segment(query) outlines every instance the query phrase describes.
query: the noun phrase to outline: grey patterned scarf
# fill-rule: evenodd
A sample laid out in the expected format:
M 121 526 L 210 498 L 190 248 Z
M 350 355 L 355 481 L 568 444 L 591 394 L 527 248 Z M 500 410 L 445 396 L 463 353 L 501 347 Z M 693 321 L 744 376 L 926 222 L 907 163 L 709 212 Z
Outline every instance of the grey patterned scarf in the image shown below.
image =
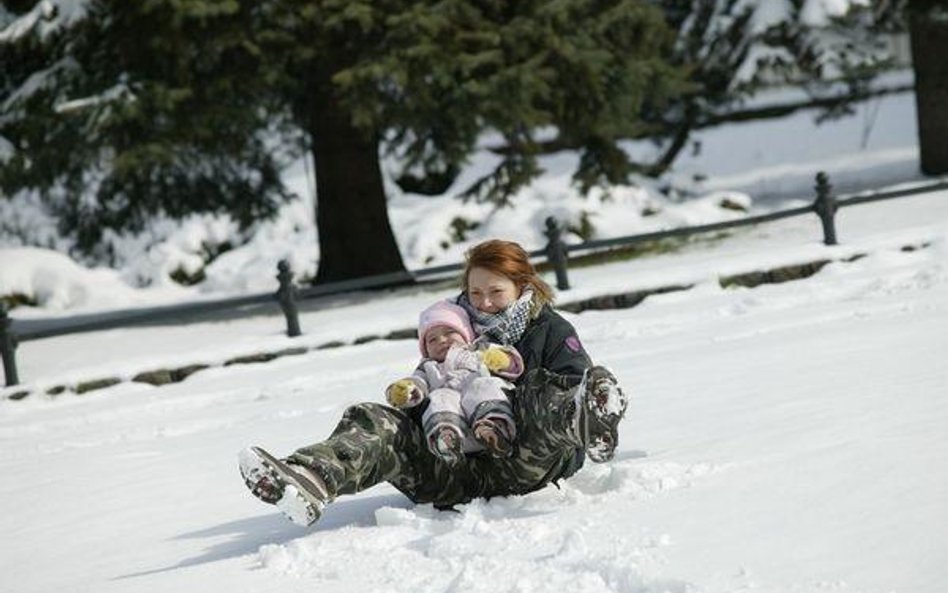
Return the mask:
M 486 336 L 495 342 L 504 345 L 514 345 L 519 341 L 526 329 L 532 308 L 533 291 L 529 287 L 524 289 L 520 297 L 506 308 L 496 313 L 488 313 L 477 310 L 470 302 L 465 292 L 458 297 L 457 301 L 468 313 L 475 331 L 480 336 Z

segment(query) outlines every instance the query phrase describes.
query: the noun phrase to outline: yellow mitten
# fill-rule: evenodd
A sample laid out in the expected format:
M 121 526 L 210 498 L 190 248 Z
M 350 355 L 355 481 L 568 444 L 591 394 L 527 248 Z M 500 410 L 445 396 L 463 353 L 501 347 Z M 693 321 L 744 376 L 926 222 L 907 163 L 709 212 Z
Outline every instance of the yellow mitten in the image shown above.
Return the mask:
M 503 371 L 509 368 L 511 363 L 511 357 L 503 348 L 495 347 L 489 347 L 481 353 L 483 364 L 492 372 L 498 372 Z
M 397 408 L 405 407 L 409 402 L 413 392 L 416 388 L 415 383 L 410 379 L 405 378 L 394 382 L 386 390 L 386 397 L 389 404 Z

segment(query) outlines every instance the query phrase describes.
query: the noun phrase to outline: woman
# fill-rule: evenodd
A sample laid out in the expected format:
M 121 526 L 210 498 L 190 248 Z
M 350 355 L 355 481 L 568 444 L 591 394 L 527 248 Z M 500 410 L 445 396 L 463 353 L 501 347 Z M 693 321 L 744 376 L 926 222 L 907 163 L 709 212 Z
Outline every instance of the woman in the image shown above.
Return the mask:
M 432 503 L 442 509 L 480 497 L 529 493 L 576 472 L 587 454 L 595 463 L 611 459 L 618 441 L 617 428 L 628 403 L 609 370 L 592 365 L 571 324 L 552 309 L 552 290 L 537 274 L 520 244 L 492 239 L 469 250 L 458 303 L 468 311 L 476 331 L 501 344 L 514 346 L 523 358 L 525 371 L 511 396 L 519 437 L 507 459 L 485 455 L 468 457 L 466 463 L 453 467 L 430 453 L 420 421 L 421 407 L 398 409 L 370 402 L 349 407 L 328 440 L 300 449 L 283 460 L 256 446 L 240 452 L 240 470 L 253 495 L 277 507 L 293 521 L 306 526 L 318 520 L 324 505 L 343 494 L 354 494 L 386 480 L 416 503 Z

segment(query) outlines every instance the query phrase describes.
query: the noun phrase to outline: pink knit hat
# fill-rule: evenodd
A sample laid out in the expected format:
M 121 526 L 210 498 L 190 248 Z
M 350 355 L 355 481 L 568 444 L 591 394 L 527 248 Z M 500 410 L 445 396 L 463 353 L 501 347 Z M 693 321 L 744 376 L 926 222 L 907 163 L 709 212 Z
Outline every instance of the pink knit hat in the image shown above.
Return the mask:
M 437 302 L 423 311 L 419 318 L 418 330 L 419 348 L 422 356 L 428 356 L 425 344 L 425 336 L 431 329 L 441 326 L 447 326 L 459 332 L 469 344 L 474 340 L 474 332 L 468 314 L 462 307 L 445 300 Z

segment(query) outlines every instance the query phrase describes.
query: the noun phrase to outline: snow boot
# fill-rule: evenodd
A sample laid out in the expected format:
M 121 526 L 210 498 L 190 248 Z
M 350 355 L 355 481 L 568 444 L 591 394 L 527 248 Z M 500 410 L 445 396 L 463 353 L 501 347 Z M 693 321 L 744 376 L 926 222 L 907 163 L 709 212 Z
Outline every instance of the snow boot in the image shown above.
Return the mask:
M 628 405 L 628 398 L 618 386 L 616 378 L 609 370 L 600 366 L 595 366 L 586 370 L 576 393 L 576 403 L 577 413 L 574 419 L 577 434 L 584 445 L 586 453 L 590 460 L 596 463 L 608 461 L 614 457 L 618 441 L 618 425 L 624 416 Z
M 313 471 L 300 465 L 288 463 L 276 458 L 260 447 L 250 447 L 239 452 L 239 468 L 245 483 L 252 494 L 264 502 L 276 505 L 283 514 L 294 523 L 303 526 L 311 525 L 319 519 L 326 504 L 332 500 L 324 481 Z
M 498 419 L 487 417 L 476 422 L 473 427 L 473 431 L 475 439 L 484 446 L 493 457 L 500 458 L 505 458 L 510 456 L 512 452 L 512 440 L 509 435 L 509 427 L 504 419 Z
M 443 425 L 436 428 L 429 438 L 429 448 L 435 455 L 443 460 L 450 466 L 457 466 L 464 458 L 462 437 L 454 427 Z

